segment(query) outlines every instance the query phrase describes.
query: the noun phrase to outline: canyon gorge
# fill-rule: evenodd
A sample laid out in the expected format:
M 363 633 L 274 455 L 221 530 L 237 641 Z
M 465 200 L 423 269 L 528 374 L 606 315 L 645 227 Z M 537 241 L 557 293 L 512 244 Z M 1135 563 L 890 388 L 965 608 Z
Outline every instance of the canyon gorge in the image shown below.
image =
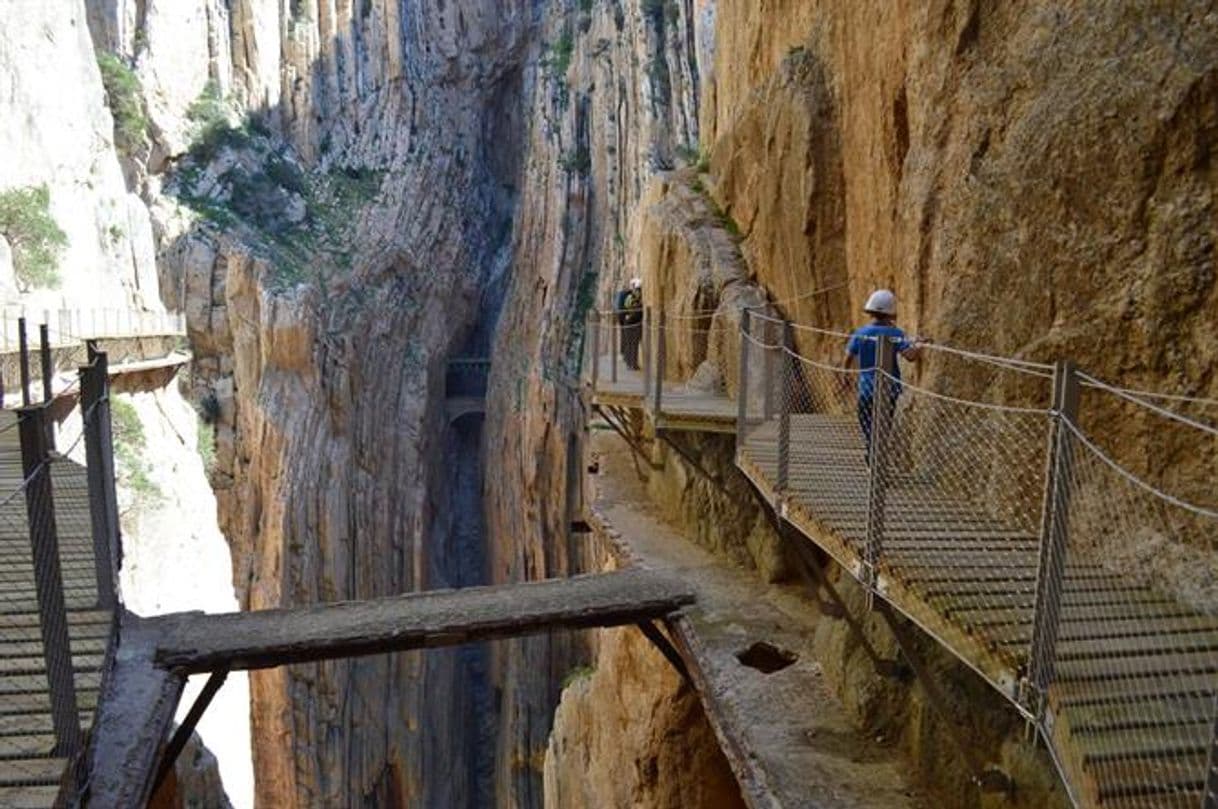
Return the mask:
M 885 774 L 915 806 L 1068 806 L 1048 754 L 1025 741 L 1023 720 L 965 666 L 922 636 L 918 641 L 971 745 L 1019 785 L 1014 795 L 983 790 L 953 746 L 955 730 L 919 684 L 875 673 L 854 633 L 795 594 L 795 566 L 734 463 L 730 436 L 698 436 L 676 449 L 652 442 L 661 464 L 627 496 L 600 477 L 599 466 L 633 474 L 594 428 L 582 388 L 589 314 L 638 276 L 647 303 L 703 324 L 708 350 L 673 349 L 671 371 L 731 391 L 743 310 L 777 300 L 786 318 L 826 328 L 850 329 L 873 288 L 892 288 L 909 333 L 1037 363 L 1069 357 L 1103 378 L 1142 388 L 1218 398 L 1218 159 L 1218 7 L 1200 0 L 1161 3 L 814 0 L 7 0 L 0 40 L 0 190 L 43 187 L 65 240 L 54 283 L 30 282 L 0 226 L 0 295 L 7 307 L 52 310 L 104 306 L 184 313 L 192 366 L 171 390 L 130 399 L 160 498 L 140 508 L 131 469 L 121 470 L 131 547 L 123 585 L 134 611 L 262 609 L 585 574 L 622 565 L 595 505 L 611 488 L 805 616 L 798 652 L 850 729 L 876 746 Z M 695 693 L 633 629 L 552 633 L 496 643 L 272 668 L 230 685 L 222 722 L 201 729 L 235 805 L 264 807 L 730 807 L 744 804 L 732 764 Z M 1109 404 L 1091 412 L 1115 458 L 1183 497 L 1210 503 L 1217 452 Z M 490 359 L 485 412 L 450 419 L 444 404 L 447 363 L 460 356 Z M 846 572 L 826 567 L 869 641 L 893 658 L 899 644 Z M 1202 601 L 1218 594 L 1214 574 L 1187 554 L 1172 561 Z M 1019 398 L 990 376 L 946 392 Z M 823 338 L 799 334 L 797 345 L 822 351 Z M 175 532 L 175 512 L 198 522 Z

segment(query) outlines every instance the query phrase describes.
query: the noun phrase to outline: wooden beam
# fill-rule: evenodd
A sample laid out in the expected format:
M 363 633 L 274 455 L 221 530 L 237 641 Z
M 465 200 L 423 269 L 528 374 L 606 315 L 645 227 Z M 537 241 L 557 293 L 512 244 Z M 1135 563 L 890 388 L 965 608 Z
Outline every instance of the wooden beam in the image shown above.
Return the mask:
M 553 630 L 626 625 L 667 616 L 696 600 L 692 589 L 677 577 L 642 569 L 553 580 L 409 594 L 363 602 L 346 602 L 299 608 L 216 615 L 190 614 L 165 617 L 155 657 L 156 665 L 184 673 L 267 668 L 286 664 L 453 645 Z

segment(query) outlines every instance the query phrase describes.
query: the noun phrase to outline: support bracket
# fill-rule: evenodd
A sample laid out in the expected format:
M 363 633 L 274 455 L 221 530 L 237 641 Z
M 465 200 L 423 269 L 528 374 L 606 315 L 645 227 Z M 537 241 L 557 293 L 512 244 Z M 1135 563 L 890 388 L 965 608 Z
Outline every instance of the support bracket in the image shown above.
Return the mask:
M 184 719 L 175 732 L 165 749 L 153 785 L 152 794 L 155 794 L 175 764 L 178 757 L 196 728 L 198 722 L 225 681 L 230 670 L 226 667 L 212 672 L 209 678 Z
M 682 657 L 670 640 L 651 620 L 637 623 L 638 627 L 645 636 L 669 662 L 687 684 L 693 687 L 693 681 L 689 671 Z

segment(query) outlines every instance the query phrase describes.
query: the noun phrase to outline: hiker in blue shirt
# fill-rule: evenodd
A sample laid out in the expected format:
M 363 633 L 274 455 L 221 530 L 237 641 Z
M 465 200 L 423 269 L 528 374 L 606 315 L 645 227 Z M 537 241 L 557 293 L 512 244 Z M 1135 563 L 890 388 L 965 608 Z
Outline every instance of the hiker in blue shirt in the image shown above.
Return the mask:
M 872 317 L 872 322 L 856 330 L 849 339 L 842 367 L 849 370 L 857 362 L 861 372 L 858 382 L 858 419 L 863 436 L 866 459 L 870 462 L 872 442 L 872 427 L 879 336 L 893 337 L 896 354 L 916 363 L 920 358 L 920 345 L 928 340 L 909 340 L 904 331 L 895 325 L 896 299 L 892 291 L 881 289 L 872 293 L 863 310 Z M 880 403 L 887 408 L 886 422 L 890 423 L 901 389 L 899 363 L 895 363 L 888 373 L 898 381 L 887 386 L 887 402 Z

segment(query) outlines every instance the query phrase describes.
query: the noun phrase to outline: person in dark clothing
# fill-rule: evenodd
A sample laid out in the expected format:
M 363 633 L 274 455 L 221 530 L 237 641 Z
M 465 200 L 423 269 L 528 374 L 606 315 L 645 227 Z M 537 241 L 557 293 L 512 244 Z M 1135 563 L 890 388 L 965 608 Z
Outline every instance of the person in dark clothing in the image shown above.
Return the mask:
M 628 369 L 639 370 L 639 350 L 642 337 L 643 304 L 642 297 L 642 281 L 635 277 L 630 283 L 629 289 L 622 295 L 618 313 L 618 318 L 620 329 L 620 342 L 622 357 Z

